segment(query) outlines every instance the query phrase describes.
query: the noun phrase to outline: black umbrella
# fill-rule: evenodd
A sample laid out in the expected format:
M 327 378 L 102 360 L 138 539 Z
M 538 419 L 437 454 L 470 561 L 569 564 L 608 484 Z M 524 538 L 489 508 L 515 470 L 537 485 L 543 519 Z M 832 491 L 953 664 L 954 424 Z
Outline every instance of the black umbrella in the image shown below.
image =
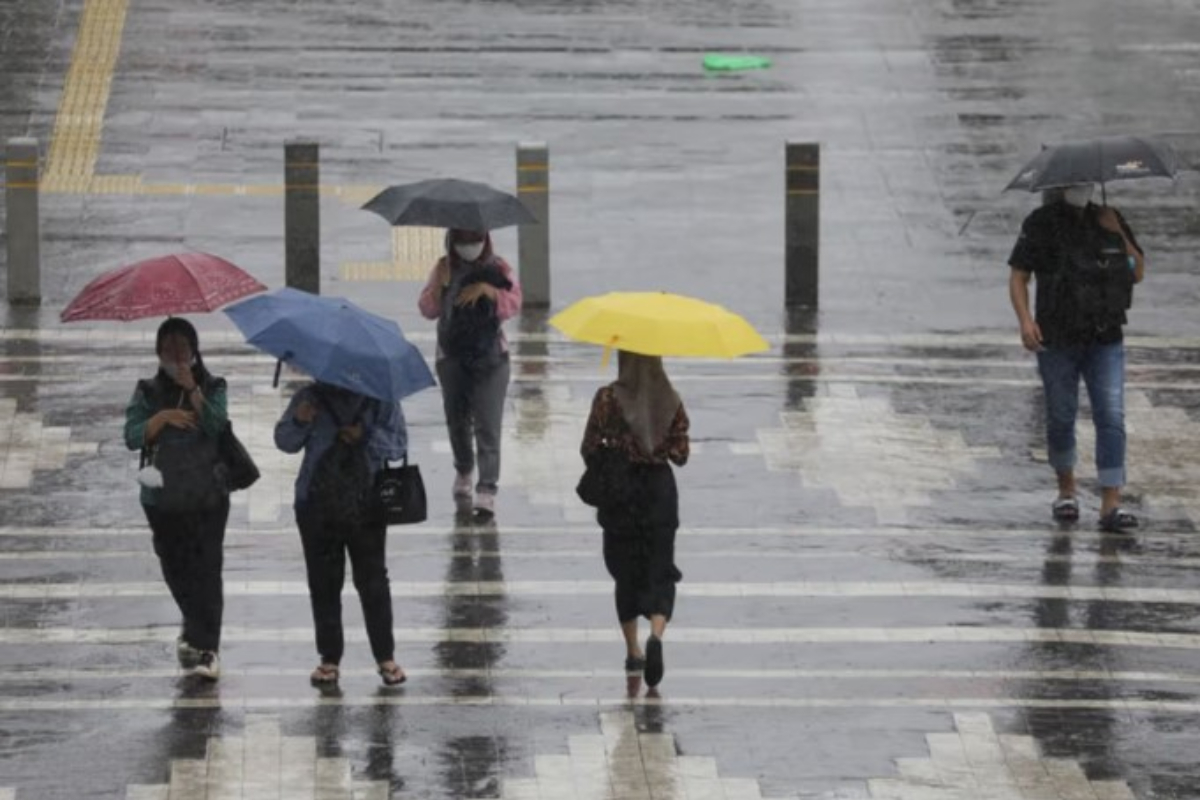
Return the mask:
M 364 205 L 363 209 L 377 213 L 395 226 L 422 226 L 459 229 L 483 232 L 508 226 L 538 222 L 529 210 L 515 197 L 485 184 L 451 179 L 438 179 L 394 186 L 385 190 Z
M 1149 137 L 1122 136 L 1102 138 L 1045 148 L 1019 172 L 1005 190 L 1022 189 L 1033 192 L 1045 189 L 1084 183 L 1100 183 L 1103 190 L 1105 182 L 1158 176 L 1174 178 L 1182 167 L 1180 158 L 1170 146 L 1161 140 Z

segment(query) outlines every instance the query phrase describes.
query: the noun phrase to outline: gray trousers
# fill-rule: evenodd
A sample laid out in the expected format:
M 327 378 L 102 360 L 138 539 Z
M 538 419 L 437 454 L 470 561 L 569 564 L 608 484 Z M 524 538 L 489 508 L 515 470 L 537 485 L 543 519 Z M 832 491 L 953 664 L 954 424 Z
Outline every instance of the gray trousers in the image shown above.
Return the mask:
M 500 449 L 502 420 L 510 374 L 509 358 L 506 353 L 497 361 L 467 366 L 455 358 L 442 358 L 436 365 L 442 392 L 445 415 L 456 471 L 461 474 L 472 473 L 478 459 L 479 475 L 476 487 L 477 492 L 493 493 L 497 491 L 500 469 Z

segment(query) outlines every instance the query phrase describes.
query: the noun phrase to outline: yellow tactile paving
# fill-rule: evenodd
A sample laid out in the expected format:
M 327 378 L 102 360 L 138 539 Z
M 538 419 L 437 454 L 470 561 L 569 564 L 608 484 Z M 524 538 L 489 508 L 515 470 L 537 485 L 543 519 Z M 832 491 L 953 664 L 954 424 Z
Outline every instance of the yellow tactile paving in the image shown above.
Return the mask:
M 59 178 L 77 178 L 90 179 L 93 175 L 100 148 L 105 114 L 113 75 L 120 50 L 128 4 L 128 0 L 85 0 L 78 34 L 53 130 L 46 172 L 47 181 Z M 66 182 L 60 190 L 77 191 L 76 184 Z
M 444 252 L 444 230 L 436 228 L 414 227 L 393 227 L 392 232 L 392 262 L 348 262 L 341 265 L 340 276 L 342 281 L 424 281 L 433 265 Z
M 265 185 L 185 182 L 145 183 L 141 175 L 95 175 L 95 167 L 100 153 L 106 109 L 122 41 L 129 0 L 85 0 L 76 41 L 55 120 L 45 170 L 40 189 L 46 193 L 172 196 L 243 196 L 266 197 L 282 195 L 285 189 L 281 183 Z M 381 189 L 377 186 L 321 184 L 320 194 L 337 197 L 351 204 L 362 205 Z M 404 245 L 400 252 L 408 252 L 412 246 Z

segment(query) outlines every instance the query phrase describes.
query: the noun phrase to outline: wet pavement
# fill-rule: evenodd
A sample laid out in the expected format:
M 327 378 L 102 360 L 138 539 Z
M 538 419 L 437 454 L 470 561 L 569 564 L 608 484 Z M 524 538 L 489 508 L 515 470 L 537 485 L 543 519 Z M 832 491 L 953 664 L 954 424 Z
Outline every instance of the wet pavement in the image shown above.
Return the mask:
M 96 0 L 27 4 L 0 0 L 0 136 L 34 134 L 50 146 L 44 170 L 45 308 L 0 313 L 0 800 L 218 798 L 891 798 L 895 800 L 1194 798 L 1200 766 L 1199 466 L 1200 319 L 1194 313 L 1198 178 L 1111 188 L 1150 253 L 1129 329 L 1129 499 L 1145 526 L 1131 537 L 1097 533 L 1094 468 L 1083 464 L 1084 521 L 1066 530 L 1050 525 L 1040 387 L 1010 322 L 1003 262 L 1031 198 L 998 192 L 1040 142 L 1104 132 L 1166 131 L 1193 162 L 1200 5 L 992 1 L 487 2 L 182 4 L 176 0 Z M 179 676 L 172 657 L 177 623 L 136 504 L 135 461 L 121 444 L 122 411 L 135 380 L 152 370 L 152 324 L 61 327 L 57 311 L 99 270 L 176 248 L 212 249 L 274 286 L 282 282 L 282 141 L 301 134 L 322 140 L 324 287 L 393 317 L 432 356 L 432 329 L 415 315 L 416 282 L 357 280 L 348 265 L 389 261 L 389 230 L 354 207 L 379 184 L 455 172 L 511 187 L 514 143 L 544 139 L 552 148 L 554 307 L 602 288 L 670 288 L 719 300 L 752 318 L 775 345 L 770 353 L 732 363 L 677 361 L 669 366 L 693 421 L 694 460 L 679 473 L 683 522 L 677 550 L 684 581 L 667 645 L 667 677 L 657 694 L 627 680 L 595 523 L 574 495 L 583 422 L 595 387 L 609 379 L 596 350 L 562 342 L 533 314 L 516 323 L 498 521 L 480 526 L 455 518 L 449 450 L 436 391 L 405 401 L 411 447 L 431 492 L 430 521 L 389 532 L 402 689 L 378 687 L 353 593 L 345 600 L 350 641 L 340 693 L 321 696 L 306 684 L 314 659 L 299 542 L 289 516 L 296 460 L 275 451 L 270 434 L 291 387 L 270 388 L 271 362 L 248 349 L 222 315 L 197 319 L 209 366 L 230 380 L 230 413 L 265 477 L 235 501 L 227 539 L 224 678 L 214 687 Z M 822 312 L 782 315 L 782 144 L 787 139 L 822 141 Z M 744 75 L 702 75 L 702 53 L 722 49 L 770 54 L 774 68 Z

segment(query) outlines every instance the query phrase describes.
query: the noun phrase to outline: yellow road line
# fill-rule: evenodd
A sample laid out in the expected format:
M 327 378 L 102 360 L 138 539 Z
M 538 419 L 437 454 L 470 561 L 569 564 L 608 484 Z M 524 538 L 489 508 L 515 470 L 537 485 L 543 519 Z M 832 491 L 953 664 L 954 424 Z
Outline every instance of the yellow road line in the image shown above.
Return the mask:
M 128 4 L 128 0 L 86 0 L 81 18 L 79 30 L 53 129 L 47 166 L 47 178 L 89 178 L 93 176 L 100 149 L 105 114 L 116 64 L 119 55 Z

